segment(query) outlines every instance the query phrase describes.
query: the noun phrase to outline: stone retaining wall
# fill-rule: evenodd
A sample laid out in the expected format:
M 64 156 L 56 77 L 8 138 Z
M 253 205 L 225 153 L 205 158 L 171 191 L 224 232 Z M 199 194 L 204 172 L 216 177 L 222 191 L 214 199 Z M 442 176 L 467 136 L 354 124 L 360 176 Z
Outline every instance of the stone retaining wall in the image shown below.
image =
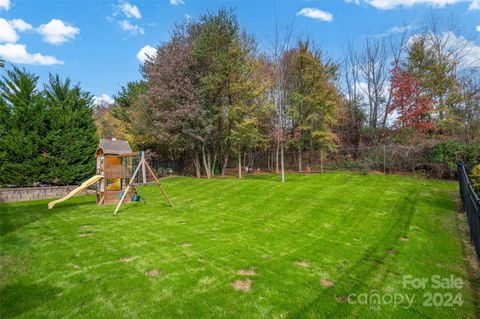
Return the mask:
M 0 202 L 13 202 L 34 200 L 50 198 L 59 198 L 65 196 L 79 185 L 75 186 L 63 186 L 41 187 L 14 188 L 0 188 Z M 95 190 L 91 189 L 88 189 L 81 192 L 80 194 L 95 194 Z

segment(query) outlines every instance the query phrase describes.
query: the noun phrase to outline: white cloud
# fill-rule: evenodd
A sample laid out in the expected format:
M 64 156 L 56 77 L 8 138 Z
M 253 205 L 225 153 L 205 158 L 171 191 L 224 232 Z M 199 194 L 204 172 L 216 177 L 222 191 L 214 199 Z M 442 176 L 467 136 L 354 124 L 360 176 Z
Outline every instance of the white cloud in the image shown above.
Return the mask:
M 57 19 L 53 19 L 46 24 L 43 24 L 38 27 L 37 30 L 43 37 L 44 41 L 55 45 L 59 45 L 65 42 L 75 38 L 79 33 L 80 29 L 72 25 L 66 24 L 61 20 Z
M 32 25 L 26 22 L 22 19 L 13 19 L 9 21 L 9 22 L 13 28 L 21 32 L 27 31 L 33 29 Z
M 0 56 L 11 63 L 24 64 L 52 65 L 57 64 L 62 64 L 65 62 L 59 60 L 52 56 L 45 56 L 39 53 L 29 53 L 27 50 L 26 45 L 22 44 L 16 44 L 9 43 L 0 45 Z
M 11 6 L 10 0 L 0 0 L 0 9 L 3 9 L 7 11 L 10 9 L 10 4 Z
M 169 0 L 169 2 L 171 5 L 178 6 L 176 5 L 181 5 L 185 4 L 185 1 L 183 0 Z
M 141 13 L 137 6 L 131 4 L 127 2 L 121 2 L 119 5 L 120 10 L 129 18 L 132 18 L 141 19 Z
M 459 49 L 456 48 L 461 48 L 462 52 L 460 58 L 460 63 L 459 67 L 465 69 L 465 68 L 480 67 L 480 46 L 471 41 L 468 40 L 462 36 L 456 36 L 453 32 L 444 32 L 443 37 L 446 44 L 447 50 L 455 51 Z
M 17 41 L 19 37 L 14 28 L 8 21 L 2 18 L 0 18 L 0 43 L 3 42 L 13 43 Z
M 148 45 L 147 45 L 140 49 L 139 51 L 136 56 L 137 56 L 137 59 L 142 63 L 143 63 L 150 57 L 155 57 L 157 53 L 157 49 Z
M 114 103 L 114 99 L 110 97 L 110 96 L 106 94 L 102 94 L 102 95 L 93 97 L 93 102 L 95 106 L 100 106 L 109 105 Z
M 403 26 L 397 27 L 399 26 L 394 26 L 388 29 L 386 32 L 390 34 L 398 33 L 402 33 L 406 31 L 407 31 L 413 27 L 410 25 L 406 25 L 408 26 Z
M 394 34 L 403 33 L 412 29 L 413 29 L 413 27 L 412 25 L 408 25 L 406 26 L 395 26 L 391 27 L 385 31 L 385 32 L 373 35 L 375 37 L 383 37 L 388 36 Z
M 297 16 L 303 16 L 323 21 L 331 21 L 333 20 L 333 16 L 331 13 L 314 8 L 303 8 L 303 9 L 298 12 L 297 11 Z
M 458 67 L 461 69 L 476 68 L 480 67 L 480 46 L 473 42 L 468 40 L 462 36 L 459 36 L 452 32 L 448 31 L 443 33 L 438 41 L 442 43 L 443 49 L 446 53 L 450 53 L 454 56 L 459 59 L 459 63 Z M 413 41 L 413 40 L 419 37 L 419 33 L 411 36 L 408 42 L 409 46 Z M 432 45 L 432 41 L 427 38 L 426 41 L 426 46 Z
M 469 6 L 468 10 L 471 11 L 473 11 L 480 10 L 480 0 L 472 0 L 472 1 Z
M 359 6 L 362 2 L 370 5 L 378 9 L 385 10 L 393 9 L 397 7 L 412 7 L 416 5 L 423 5 L 435 7 L 443 7 L 461 2 L 465 2 L 470 3 L 468 10 L 473 11 L 480 10 L 480 0 L 343 0 L 347 3 L 352 3 Z
M 476 31 L 480 32 L 480 25 L 477 25 L 476 27 Z
M 466 0 L 365 0 L 366 3 L 378 9 L 384 10 L 393 9 L 399 6 L 407 7 L 411 7 L 417 5 L 427 5 L 437 7 L 443 7 L 447 5 L 453 4 L 465 1 Z M 479 1 L 475 0 L 473 1 Z
M 144 29 L 137 25 L 132 24 L 127 20 L 123 20 L 118 22 L 121 29 L 130 33 L 133 35 L 140 34 L 144 34 Z

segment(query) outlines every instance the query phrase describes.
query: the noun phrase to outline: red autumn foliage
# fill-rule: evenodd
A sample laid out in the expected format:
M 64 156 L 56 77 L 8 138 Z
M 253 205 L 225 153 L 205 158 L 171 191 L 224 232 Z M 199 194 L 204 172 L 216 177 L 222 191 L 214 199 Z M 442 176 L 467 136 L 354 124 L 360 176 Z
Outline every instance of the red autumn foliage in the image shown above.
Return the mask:
M 411 73 L 395 68 L 392 72 L 392 101 L 389 108 L 389 112 L 398 112 L 398 117 L 394 124 L 396 127 L 403 128 L 409 127 L 417 129 L 419 131 L 425 131 L 433 128 L 434 124 L 430 116 L 433 110 L 434 102 L 426 96 L 422 94 L 421 86 L 419 82 Z

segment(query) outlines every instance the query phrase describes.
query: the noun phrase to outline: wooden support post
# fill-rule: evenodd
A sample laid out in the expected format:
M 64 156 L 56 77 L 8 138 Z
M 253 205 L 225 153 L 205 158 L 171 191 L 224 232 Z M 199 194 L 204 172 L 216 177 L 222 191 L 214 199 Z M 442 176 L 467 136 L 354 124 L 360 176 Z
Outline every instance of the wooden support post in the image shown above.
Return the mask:
M 143 184 L 147 184 L 146 170 L 145 166 L 144 153 L 142 150 L 141 154 L 142 164 L 142 182 Z
M 170 200 L 167 194 L 161 185 L 160 182 L 156 176 L 152 169 L 148 163 L 149 162 L 144 161 L 146 166 L 149 170 L 150 172 L 153 176 L 155 180 L 159 186 L 160 189 L 166 199 L 171 207 L 173 208 L 174 206 L 172 202 Z
M 123 194 L 120 201 L 117 206 L 114 212 L 116 215 L 121 206 L 130 188 L 130 185 L 133 183 L 136 176 L 140 168 L 143 161 L 143 156 L 142 159 L 137 167 L 134 172 L 134 173 L 131 178 L 128 185 Z
M 101 195 L 101 198 L 98 204 L 98 205 L 102 205 L 104 202 L 106 194 L 105 196 L 106 192 L 105 194 L 105 191 L 102 197 Z

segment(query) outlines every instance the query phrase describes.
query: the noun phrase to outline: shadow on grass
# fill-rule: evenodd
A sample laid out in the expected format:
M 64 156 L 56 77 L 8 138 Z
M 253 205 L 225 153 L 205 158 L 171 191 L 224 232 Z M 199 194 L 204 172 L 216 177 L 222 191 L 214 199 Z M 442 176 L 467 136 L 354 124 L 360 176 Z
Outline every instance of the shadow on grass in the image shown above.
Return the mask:
M 34 284 L 30 285 L 20 284 L 15 284 L 9 285 L 0 290 L 0 310 L 1 318 L 13 318 L 40 306 L 45 303 L 51 301 L 57 294 L 61 292 L 59 288 L 47 285 L 38 285 Z
M 58 213 L 78 213 L 69 208 L 90 205 L 93 203 L 89 198 L 75 198 L 72 202 L 59 204 L 50 211 L 47 206 L 48 201 L 26 203 L 22 202 L 19 206 L 18 203 L 0 204 L 0 236 L 4 236 L 22 227 Z
M 406 214 L 400 213 L 393 224 L 387 230 L 374 244 L 368 248 L 359 260 L 345 271 L 343 276 L 338 279 L 335 289 L 327 290 L 323 290 L 312 300 L 298 309 L 295 313 L 290 314 L 288 318 L 308 317 L 314 315 L 320 315 L 316 307 L 322 303 L 322 299 L 329 298 L 338 302 L 332 307 L 329 312 L 321 313 L 321 316 L 326 318 L 343 317 L 349 317 L 354 310 L 354 306 L 349 304 L 347 300 L 338 300 L 337 298 L 345 298 L 351 293 L 366 292 L 372 288 L 367 285 L 368 280 L 378 273 L 385 263 L 387 258 L 392 256 L 386 251 L 396 247 L 400 236 L 404 235 L 409 228 L 414 213 L 417 200 L 417 191 L 411 191 L 406 197 L 398 211 L 399 212 L 406 212 Z M 417 313 L 420 317 L 424 315 Z

